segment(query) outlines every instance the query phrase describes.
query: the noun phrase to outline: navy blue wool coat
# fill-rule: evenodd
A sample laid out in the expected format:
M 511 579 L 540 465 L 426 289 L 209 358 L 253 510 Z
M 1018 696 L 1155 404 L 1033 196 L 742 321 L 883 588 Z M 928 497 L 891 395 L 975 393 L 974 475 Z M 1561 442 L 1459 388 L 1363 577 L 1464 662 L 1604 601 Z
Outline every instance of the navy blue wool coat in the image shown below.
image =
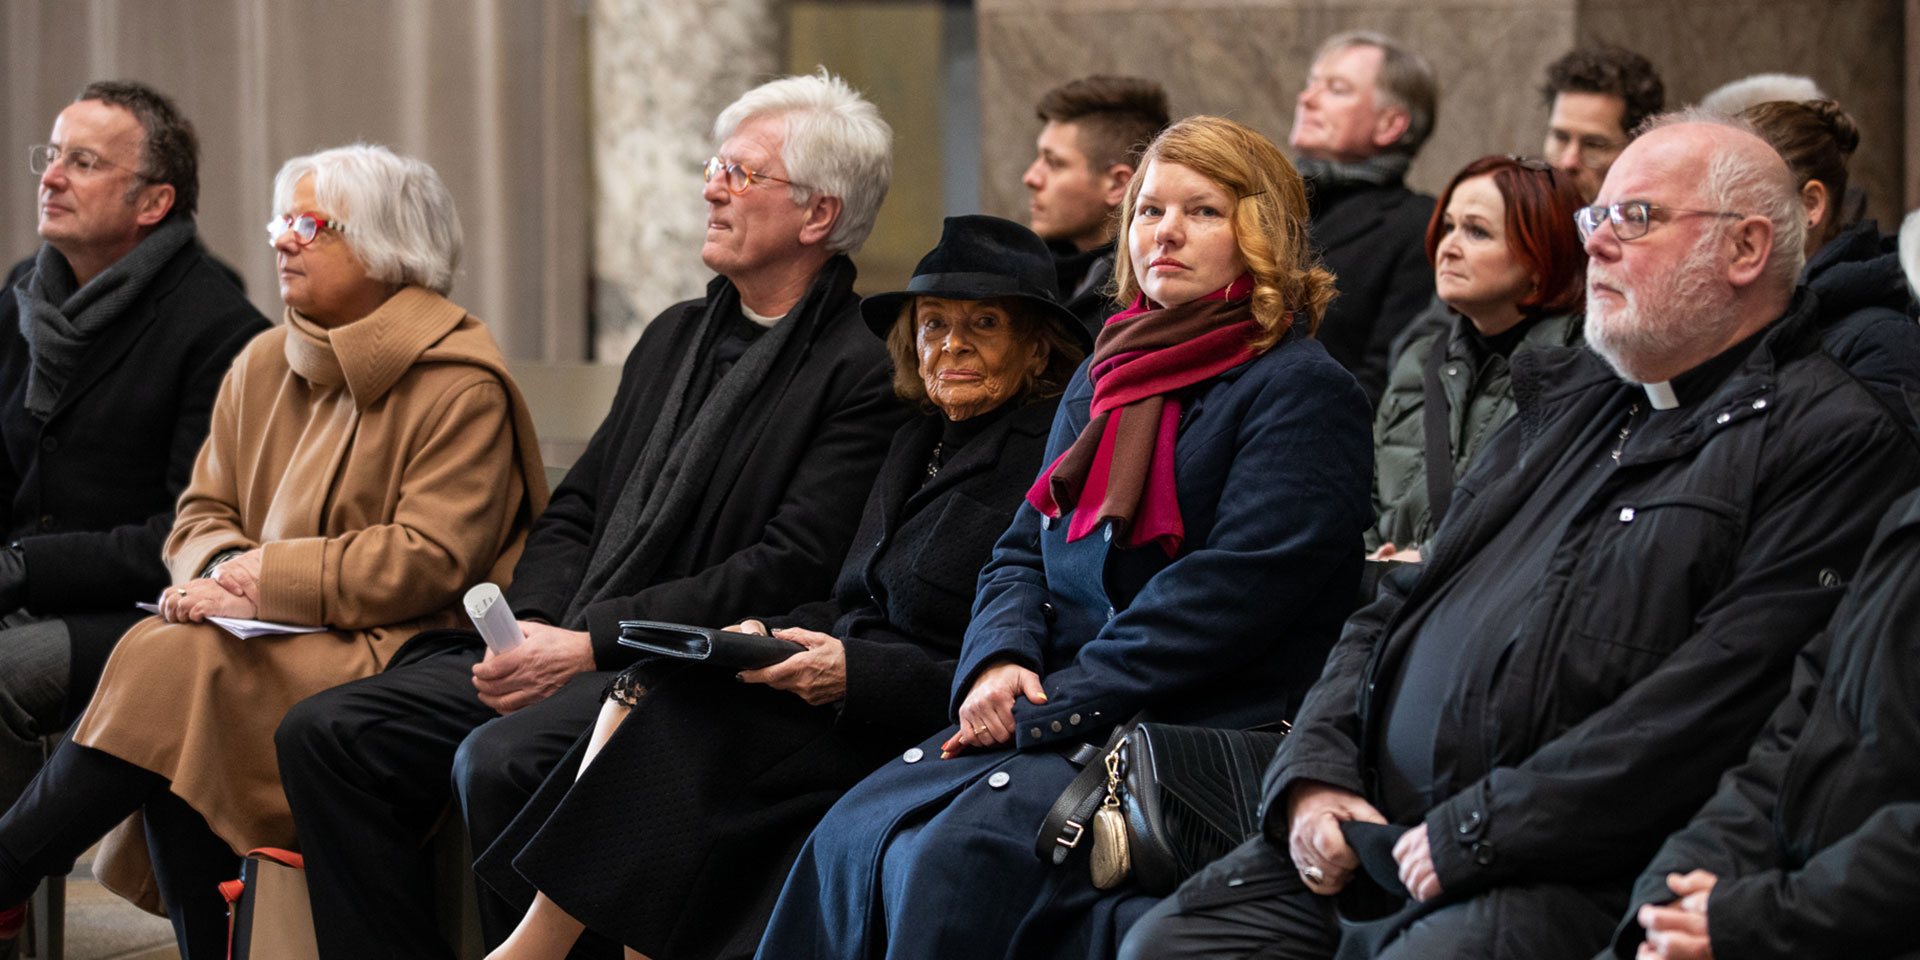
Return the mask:
M 1270 352 L 1184 391 L 1174 473 L 1186 538 L 1173 559 L 1158 547 L 1114 550 L 1100 532 L 1068 544 L 1066 519 L 1050 523 L 1023 503 L 982 574 L 951 697 L 950 718 L 984 667 L 1006 659 L 1038 671 L 1049 697 L 1043 706 L 1016 700 L 1017 740 L 1008 747 L 939 759 L 939 746 L 958 730 L 951 725 L 885 765 L 842 799 L 809 838 L 781 896 L 759 954 L 771 958 L 1082 956 L 1117 942 L 1114 907 L 1146 900 L 1128 885 L 1102 894 L 1089 883 L 1085 845 L 1059 869 L 1042 863 L 1031 850 L 1045 812 L 1076 772 L 1062 752 L 1079 741 L 1103 741 L 1112 726 L 1146 707 L 1161 721 L 1241 728 L 1288 718 L 1313 682 L 1354 598 L 1370 514 L 1371 448 L 1368 405 L 1355 380 L 1314 341 L 1295 331 Z M 1084 364 L 1063 398 L 1048 441 L 1047 463 L 1059 456 L 1088 421 L 1092 389 Z

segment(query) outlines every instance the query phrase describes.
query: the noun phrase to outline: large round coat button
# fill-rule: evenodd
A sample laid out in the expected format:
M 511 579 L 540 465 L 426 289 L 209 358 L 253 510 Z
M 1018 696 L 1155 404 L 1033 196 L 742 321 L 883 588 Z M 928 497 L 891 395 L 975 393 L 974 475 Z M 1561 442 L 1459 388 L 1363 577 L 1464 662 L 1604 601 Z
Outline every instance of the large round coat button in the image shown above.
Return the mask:
M 906 763 L 915 763 L 921 760 L 924 755 L 924 751 L 918 747 L 913 747 L 905 751 L 903 758 Z
M 1010 783 L 1011 777 L 1006 771 L 997 771 L 988 778 L 988 785 L 994 789 L 1003 789 Z

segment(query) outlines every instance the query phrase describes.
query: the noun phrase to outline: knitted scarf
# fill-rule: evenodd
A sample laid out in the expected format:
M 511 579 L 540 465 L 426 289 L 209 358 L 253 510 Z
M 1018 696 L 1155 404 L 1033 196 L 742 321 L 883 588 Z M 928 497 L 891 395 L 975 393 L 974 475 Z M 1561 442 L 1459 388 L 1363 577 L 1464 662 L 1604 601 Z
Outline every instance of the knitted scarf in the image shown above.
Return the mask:
M 39 420 L 46 421 L 90 345 L 129 308 L 146 290 L 163 266 L 195 237 L 195 224 L 191 217 L 175 216 L 165 221 L 134 248 L 85 285 L 80 287 L 65 257 L 46 244 L 39 250 L 33 270 L 16 285 L 13 292 L 19 308 L 19 327 L 32 359 L 24 396 L 24 407 Z
M 1262 332 L 1251 312 L 1252 277 L 1243 276 L 1221 290 L 1179 306 L 1162 308 L 1142 297 L 1108 321 L 1097 339 L 1088 374 L 1095 385 L 1090 420 L 1067 449 L 1043 471 L 1027 493 L 1027 501 L 1044 515 L 1057 519 L 1071 510 L 1067 539 L 1070 543 L 1089 534 L 1103 522 L 1111 523 L 1116 541 L 1129 548 L 1156 542 L 1170 557 L 1176 555 L 1184 535 L 1173 471 L 1174 450 L 1183 402 L 1174 394 L 1255 358 L 1249 342 Z
M 755 340 L 711 390 L 701 390 L 718 339 L 730 330 L 732 319 L 742 315 L 739 294 L 730 282 L 718 277 L 710 285 L 698 333 L 697 347 L 681 355 L 663 404 L 591 556 L 581 584 L 564 613 L 563 627 L 584 630 L 587 606 L 608 597 L 629 595 L 647 586 L 696 518 L 719 461 L 753 398 L 765 392 L 780 393 L 787 383 L 772 382 L 777 363 L 790 342 L 806 343 L 813 337 L 832 291 L 851 282 L 836 280 L 840 272 L 854 269 L 846 257 L 834 257 L 825 265 L 806 293 L 785 318 Z M 788 364 L 789 380 L 800 365 Z
M 1382 153 L 1354 163 L 1302 157 L 1295 162 L 1296 169 L 1311 186 L 1336 186 L 1354 184 L 1389 186 L 1402 183 L 1411 163 L 1412 157 L 1399 153 Z

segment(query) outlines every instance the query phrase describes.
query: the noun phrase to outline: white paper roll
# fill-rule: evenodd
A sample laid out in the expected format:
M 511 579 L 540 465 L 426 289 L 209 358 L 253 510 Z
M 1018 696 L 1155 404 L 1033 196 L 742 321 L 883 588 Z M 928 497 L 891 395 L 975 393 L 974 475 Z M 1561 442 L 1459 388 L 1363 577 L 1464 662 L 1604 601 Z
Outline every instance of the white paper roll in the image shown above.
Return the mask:
M 514 616 L 499 587 L 488 581 L 474 586 L 464 595 L 464 605 L 477 630 L 489 648 L 496 654 L 503 654 L 517 646 L 524 639 Z

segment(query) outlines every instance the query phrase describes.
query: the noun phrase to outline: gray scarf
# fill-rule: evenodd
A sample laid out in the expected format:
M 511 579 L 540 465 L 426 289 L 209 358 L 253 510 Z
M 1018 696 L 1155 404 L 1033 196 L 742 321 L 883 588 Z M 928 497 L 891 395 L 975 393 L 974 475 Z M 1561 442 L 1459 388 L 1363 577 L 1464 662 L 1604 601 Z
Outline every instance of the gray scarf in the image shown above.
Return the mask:
M 19 308 L 19 327 L 32 359 L 24 396 L 24 407 L 39 420 L 46 421 L 91 344 L 143 294 L 166 263 L 195 238 L 195 222 L 184 214 L 165 221 L 128 253 L 80 288 L 66 258 L 50 246 L 42 245 L 33 270 L 15 286 L 13 292 Z
M 1363 184 L 1381 186 L 1395 185 L 1402 182 L 1413 158 L 1405 154 L 1395 152 L 1378 154 L 1356 163 L 1333 161 L 1302 157 L 1295 161 L 1296 169 L 1304 179 L 1319 185 Z
M 741 313 L 738 292 L 729 281 L 717 280 L 709 294 L 696 347 L 683 354 L 659 415 L 624 486 L 562 621 L 568 629 L 585 629 L 585 607 L 608 596 L 631 593 L 650 580 L 681 537 L 711 485 L 713 473 L 744 410 L 757 393 L 772 386 L 767 381 L 781 352 L 799 327 L 806 323 L 823 286 L 816 279 L 815 288 L 780 321 L 755 341 L 703 398 L 698 386 L 711 363 L 715 342 L 731 328 L 730 319 Z

